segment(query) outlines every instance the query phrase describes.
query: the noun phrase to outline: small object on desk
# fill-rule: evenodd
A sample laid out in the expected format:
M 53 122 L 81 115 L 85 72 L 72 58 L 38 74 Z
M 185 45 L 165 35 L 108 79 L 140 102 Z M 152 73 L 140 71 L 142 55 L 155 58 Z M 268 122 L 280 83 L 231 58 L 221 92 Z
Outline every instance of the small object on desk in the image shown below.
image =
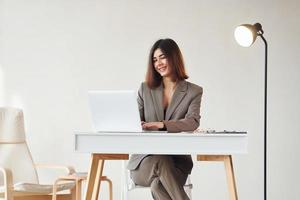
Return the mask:
M 193 132 L 196 133 L 202 133 L 200 134 L 204 133 L 202 134 L 211 133 L 215 133 L 216 131 L 212 129 L 197 129 Z
M 194 133 L 207 134 L 247 134 L 247 132 L 245 131 L 232 131 L 234 130 L 227 131 L 229 130 L 218 131 L 210 129 L 204 130 L 206 129 L 198 129 L 194 131 Z
M 245 131 L 238 131 L 230 130 L 232 131 L 225 130 L 224 131 L 220 131 L 214 132 L 218 134 L 218 133 L 221 134 L 247 134 L 247 132 Z

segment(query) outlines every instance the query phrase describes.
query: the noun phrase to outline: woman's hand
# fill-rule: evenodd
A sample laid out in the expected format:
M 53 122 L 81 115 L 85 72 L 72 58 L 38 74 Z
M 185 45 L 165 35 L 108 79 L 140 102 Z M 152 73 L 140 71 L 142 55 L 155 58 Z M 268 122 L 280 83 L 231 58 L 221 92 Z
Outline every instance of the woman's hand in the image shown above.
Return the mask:
M 160 129 L 164 127 L 164 123 L 162 122 L 142 122 L 142 128 L 146 130 L 156 130 Z

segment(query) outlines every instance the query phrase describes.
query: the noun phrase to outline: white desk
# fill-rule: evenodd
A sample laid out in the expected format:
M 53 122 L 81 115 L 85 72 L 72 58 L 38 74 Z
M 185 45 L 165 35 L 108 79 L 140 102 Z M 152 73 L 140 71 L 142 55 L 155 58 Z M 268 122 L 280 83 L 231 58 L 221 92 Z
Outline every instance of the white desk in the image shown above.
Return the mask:
M 233 200 L 237 200 L 237 195 L 231 155 L 234 154 L 242 154 L 247 153 L 247 144 L 248 138 L 246 132 L 236 133 L 227 132 L 214 134 L 212 133 L 157 133 L 146 132 L 140 133 L 111 133 L 103 132 L 99 133 L 91 132 L 83 132 L 77 131 L 75 134 L 75 152 L 90 153 L 92 156 L 88 180 L 86 200 L 97 200 L 101 181 L 100 180 L 103 170 L 105 160 L 126 160 L 129 158 L 129 154 L 166 154 L 170 155 L 175 154 L 197 154 L 197 160 L 212 161 L 224 161 L 228 178 L 228 182 L 231 198 Z

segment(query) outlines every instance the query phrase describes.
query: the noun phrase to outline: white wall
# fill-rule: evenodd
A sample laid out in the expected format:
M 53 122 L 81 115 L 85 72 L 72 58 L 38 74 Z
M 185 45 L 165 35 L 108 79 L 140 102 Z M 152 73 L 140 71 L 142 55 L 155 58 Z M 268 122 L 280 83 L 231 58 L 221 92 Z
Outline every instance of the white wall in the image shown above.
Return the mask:
M 161 1 L 131 0 L 126 1 L 76 0 L 26 0 L 0 0 L 0 105 L 18 106 L 24 109 L 28 143 L 36 162 L 71 164 L 81 171 L 87 171 L 89 162 L 89 155 L 77 154 L 73 151 L 73 130 L 88 130 L 92 128 L 87 102 L 87 91 L 91 89 L 136 89 L 144 78 L 148 53 L 151 46 L 157 39 L 169 37 L 177 41 L 182 50 L 191 81 L 204 87 L 201 127 L 222 130 L 246 130 L 249 134 L 249 155 L 234 155 L 234 160 L 239 196 L 242 200 L 263 199 L 263 95 L 264 45 L 260 39 L 250 48 L 243 48 L 237 45 L 233 37 L 234 28 L 239 24 L 261 22 L 265 31 L 265 36 L 269 43 L 269 79 L 268 130 L 269 138 L 268 152 L 269 174 L 268 179 L 269 199 L 276 200 L 288 199 L 295 200 L 299 198 L 299 164 L 300 98 L 300 57 L 300 26 L 299 1 L 295 0 L 258 1 L 232 0 L 221 1 L 197 0 L 186 1 L 174 0 Z M 222 164 L 197 164 L 194 168 L 192 177 L 194 185 L 193 194 L 195 199 L 207 199 L 211 200 L 228 199 L 228 193 Z M 121 187 L 118 183 L 121 175 L 121 162 L 107 162 L 104 171 L 114 182 L 114 195 L 118 200 Z M 150 194 L 136 191 L 131 194 L 132 199 L 150 199 Z

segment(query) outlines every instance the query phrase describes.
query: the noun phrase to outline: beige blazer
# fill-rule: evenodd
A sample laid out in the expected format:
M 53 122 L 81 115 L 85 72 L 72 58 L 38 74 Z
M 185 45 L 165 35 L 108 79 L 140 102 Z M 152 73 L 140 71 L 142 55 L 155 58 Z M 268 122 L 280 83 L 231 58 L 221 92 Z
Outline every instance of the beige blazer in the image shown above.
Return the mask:
M 138 102 L 141 121 L 152 122 L 163 121 L 165 125 L 168 132 L 172 132 L 193 131 L 199 127 L 200 121 L 200 107 L 202 95 L 203 91 L 201 87 L 189 82 L 183 80 L 178 83 L 175 89 L 173 96 L 164 116 L 163 101 L 163 88 L 162 83 L 158 88 L 154 89 L 150 89 L 145 82 L 141 84 L 138 94 Z M 142 160 L 149 155 L 141 154 L 133 154 L 130 159 L 127 168 L 133 170 L 137 168 Z M 181 163 L 185 169 L 187 164 L 192 166 L 191 156 L 187 155 L 180 156 L 172 156 L 180 168 Z M 190 173 L 191 168 L 188 170 L 184 170 L 188 173 Z

